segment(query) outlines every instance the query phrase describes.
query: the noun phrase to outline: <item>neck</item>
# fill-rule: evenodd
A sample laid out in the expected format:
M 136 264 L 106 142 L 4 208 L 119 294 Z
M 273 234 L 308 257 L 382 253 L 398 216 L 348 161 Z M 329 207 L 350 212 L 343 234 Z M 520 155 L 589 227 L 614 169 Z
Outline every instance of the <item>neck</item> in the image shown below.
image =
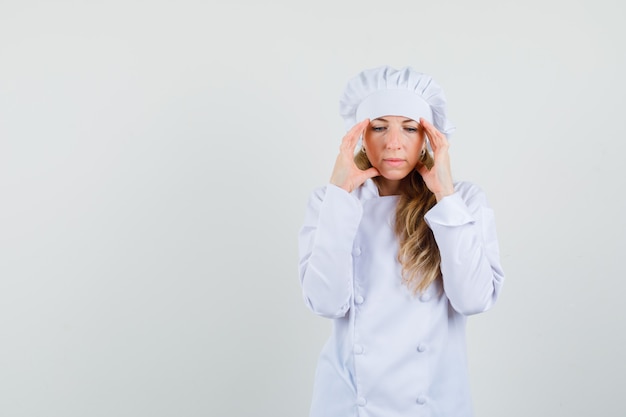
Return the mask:
M 378 188 L 379 194 L 380 196 L 384 196 L 399 195 L 401 188 L 401 180 L 389 180 L 382 177 L 378 177 L 375 182 Z

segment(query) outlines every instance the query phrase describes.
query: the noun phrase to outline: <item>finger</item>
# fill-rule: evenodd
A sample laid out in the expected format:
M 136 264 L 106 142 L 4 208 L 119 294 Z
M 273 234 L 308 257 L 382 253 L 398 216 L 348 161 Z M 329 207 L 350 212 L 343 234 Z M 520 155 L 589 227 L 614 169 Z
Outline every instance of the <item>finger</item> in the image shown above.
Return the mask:
M 362 172 L 364 174 L 366 179 L 373 178 L 381 175 L 380 174 L 380 173 L 376 168 L 372 167 Z
M 447 140 L 444 134 L 439 131 L 435 126 L 424 118 L 420 118 L 420 123 L 424 128 L 427 136 L 434 152 L 439 148 L 443 147 L 447 144 Z
M 359 172 L 355 178 L 356 178 L 356 184 L 354 185 L 358 186 L 362 185 L 368 179 L 376 177 L 380 175 L 379 171 L 375 168 L 372 167 L 368 169 L 363 171 L 358 170 L 360 171 Z
M 425 165 L 421 162 L 418 161 L 417 165 L 416 163 L 416 169 L 420 174 L 423 178 L 429 171 L 429 170 L 426 165 Z
M 419 121 L 420 123 L 424 128 L 428 134 L 434 134 L 437 132 L 439 132 L 433 124 L 431 123 L 426 119 L 422 117 Z
M 426 133 L 431 140 L 445 138 L 445 135 L 438 130 L 434 125 L 427 120 L 423 118 L 420 118 L 420 123 L 423 127 Z
M 355 148 L 359 141 L 364 135 L 364 133 L 366 129 L 369 124 L 369 119 L 364 119 L 363 121 L 359 122 L 356 126 L 356 131 L 355 131 L 352 139 L 353 141 L 352 147 L 351 148 L 353 152 Z
M 364 120 L 356 124 L 347 132 L 342 141 L 342 147 L 345 146 L 345 148 L 349 150 L 353 152 L 359 139 L 364 131 L 366 127 L 369 123 L 369 119 L 364 119 Z

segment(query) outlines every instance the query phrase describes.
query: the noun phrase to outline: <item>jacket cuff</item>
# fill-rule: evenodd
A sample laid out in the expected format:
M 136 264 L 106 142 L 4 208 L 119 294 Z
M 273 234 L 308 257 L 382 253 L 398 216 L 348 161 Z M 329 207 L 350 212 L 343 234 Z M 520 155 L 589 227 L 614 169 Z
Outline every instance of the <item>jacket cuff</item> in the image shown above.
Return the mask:
M 429 226 L 435 224 L 445 226 L 458 226 L 475 222 L 474 218 L 467 206 L 458 192 L 454 193 L 454 194 L 447 196 L 442 199 L 426 213 L 425 220 Z

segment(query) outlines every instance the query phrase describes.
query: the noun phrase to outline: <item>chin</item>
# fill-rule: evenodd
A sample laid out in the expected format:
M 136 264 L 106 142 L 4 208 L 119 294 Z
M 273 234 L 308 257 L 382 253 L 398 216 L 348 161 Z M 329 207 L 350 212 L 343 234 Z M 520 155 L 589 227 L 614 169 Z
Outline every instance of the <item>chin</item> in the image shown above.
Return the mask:
M 407 172 L 401 171 L 402 172 L 395 171 L 391 171 L 393 172 L 381 172 L 381 176 L 387 180 L 396 181 L 404 179 L 411 172 Z

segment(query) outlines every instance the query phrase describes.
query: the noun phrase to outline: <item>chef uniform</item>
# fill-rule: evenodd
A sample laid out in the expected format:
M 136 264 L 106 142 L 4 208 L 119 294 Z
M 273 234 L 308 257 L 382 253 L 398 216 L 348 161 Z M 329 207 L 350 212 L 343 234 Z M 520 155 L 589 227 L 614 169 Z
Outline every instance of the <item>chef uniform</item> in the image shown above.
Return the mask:
M 441 276 L 422 293 L 414 294 L 402 281 L 398 252 L 398 239 L 394 231 L 394 217 L 398 196 L 380 196 L 374 182 L 370 179 L 351 193 L 331 184 L 315 189 L 309 200 L 299 238 L 299 272 L 305 303 L 314 313 L 333 320 L 332 332 L 320 355 L 317 367 L 310 417 L 470 417 L 472 413 L 466 352 L 465 329 L 467 316 L 485 311 L 494 305 L 505 278 L 500 263 L 494 216 L 483 192 L 478 186 L 467 182 L 456 182 L 454 194 L 444 197 L 426 213 L 425 220 L 433 232 L 441 257 Z M 376 118 L 385 115 L 402 115 L 419 120 L 425 113 L 440 131 L 448 134 L 452 127 L 445 117 L 445 100 L 439 87 L 427 76 L 408 68 L 396 71 L 387 66 L 360 73 L 349 83 L 342 99 L 342 114 L 349 125 L 358 117 Z M 379 96 L 364 114 L 359 114 L 359 104 L 373 95 Z M 403 101 L 406 108 L 396 107 L 391 114 L 389 104 Z M 394 94 L 385 98 L 385 91 L 392 89 Z M 409 114 L 416 107 L 421 114 Z

